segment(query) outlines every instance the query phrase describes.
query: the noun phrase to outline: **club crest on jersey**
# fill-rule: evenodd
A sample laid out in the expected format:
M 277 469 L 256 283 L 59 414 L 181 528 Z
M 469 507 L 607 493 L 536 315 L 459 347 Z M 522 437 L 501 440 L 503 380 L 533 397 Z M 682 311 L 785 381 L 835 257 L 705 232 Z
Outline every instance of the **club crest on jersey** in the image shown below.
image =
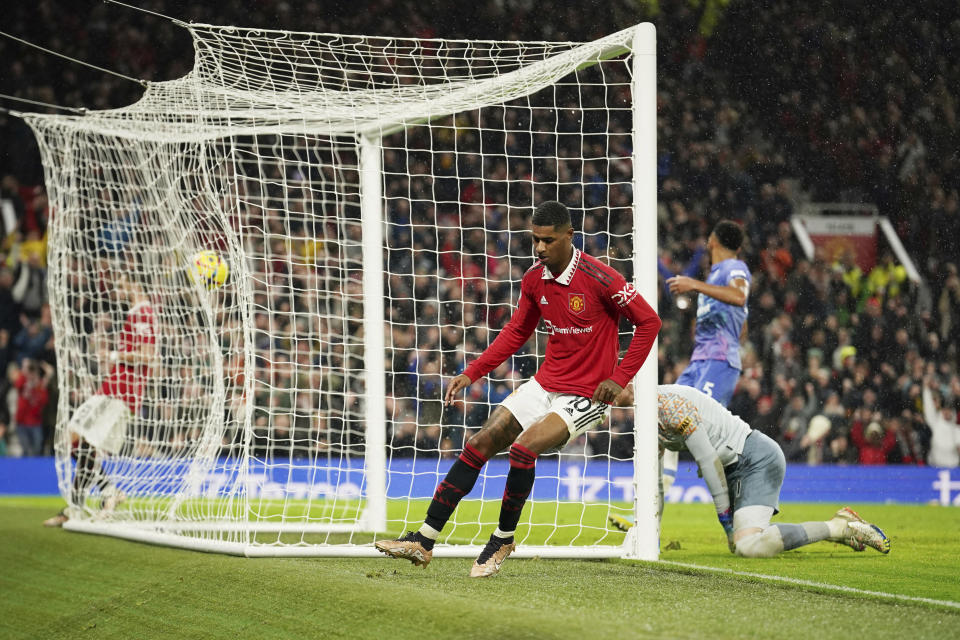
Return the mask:
M 568 296 L 568 304 L 570 311 L 576 314 L 579 314 L 583 312 L 585 308 L 585 298 L 584 294 L 578 293 L 570 293 Z

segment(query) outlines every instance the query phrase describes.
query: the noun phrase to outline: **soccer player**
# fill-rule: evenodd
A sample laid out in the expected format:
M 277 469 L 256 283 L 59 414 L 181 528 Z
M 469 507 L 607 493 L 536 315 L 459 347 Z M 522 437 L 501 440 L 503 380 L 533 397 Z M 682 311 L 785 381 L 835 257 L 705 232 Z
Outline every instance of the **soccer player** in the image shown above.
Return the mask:
M 674 276 L 667 281 L 672 293 L 676 295 L 693 291 L 698 293 L 695 344 L 690 363 L 675 383 L 696 388 L 726 406 L 731 400 L 741 368 L 739 351 L 741 334 L 747 318 L 747 306 L 751 277 L 747 265 L 736 257 L 743 240 L 743 232 L 739 225 L 729 220 L 721 220 L 707 239 L 707 249 L 710 253 L 712 266 L 705 282 L 683 275 Z
M 676 381 L 677 384 L 693 387 L 712 397 L 726 407 L 732 398 L 741 369 L 739 350 L 740 338 L 748 313 L 747 306 L 751 277 L 747 264 L 736 258 L 743 241 L 743 231 L 739 225 L 729 220 L 720 220 L 708 237 L 706 248 L 710 254 L 712 267 L 705 282 L 683 275 L 677 275 L 665 280 L 674 296 L 694 291 L 698 293 L 694 348 L 689 364 Z M 678 463 L 678 455 L 668 450 L 662 460 L 663 492 L 667 492 L 675 479 Z M 619 527 L 630 526 L 610 520 Z M 663 502 L 661 498 L 660 511 L 662 515 Z
M 568 209 L 558 201 L 540 203 L 533 214 L 531 224 L 534 248 L 538 260 L 523 276 L 517 310 L 491 345 L 447 386 L 444 400 L 449 406 L 459 392 L 500 365 L 531 337 L 542 316 L 548 337 L 545 359 L 537 374 L 504 400 L 493 412 L 481 430 L 472 437 L 437 488 L 422 527 L 398 539 L 378 541 L 375 548 L 392 557 L 410 559 L 416 566 L 430 563 L 434 542 L 462 498 L 472 490 L 484 463 L 508 446 L 510 463 L 498 525 L 470 571 L 471 578 L 495 575 L 506 557 L 515 549 L 514 534 L 522 509 L 534 483 L 537 455 L 560 446 L 608 419 L 610 406 L 645 361 L 661 324 L 658 315 L 620 273 L 573 247 L 573 230 Z M 618 328 L 620 316 L 626 316 L 636 329 L 624 358 L 618 363 Z
M 128 423 L 139 408 L 155 354 L 156 341 L 154 309 L 142 289 L 126 275 L 121 275 L 113 284 L 112 290 L 119 299 L 128 306 L 125 322 L 119 336 L 116 350 L 109 353 L 106 358 L 112 365 L 110 371 L 101 384 L 100 392 L 88 398 L 72 415 L 67 427 L 71 437 L 71 455 L 76 462 L 70 504 L 58 514 L 46 520 L 43 524 L 50 527 L 62 526 L 69 518 L 70 509 L 82 507 L 87 490 L 94 486 L 98 487 L 102 496 L 101 513 L 109 513 L 125 499 L 123 492 L 114 486 L 103 470 L 101 459 L 103 454 L 117 454 L 121 448 Z
M 715 400 L 695 389 L 680 385 L 659 385 L 658 390 L 658 427 L 661 455 L 664 450 L 688 450 L 695 459 L 714 501 L 718 519 L 726 535 L 730 551 L 744 557 L 772 557 L 781 552 L 824 540 L 844 544 L 860 552 L 868 546 L 884 554 L 890 553 L 890 541 L 880 528 L 865 521 L 849 507 L 842 508 L 829 520 L 790 524 L 786 523 L 770 524 L 771 517 L 778 512 L 779 495 L 785 472 L 785 459 L 779 445 L 761 432 L 754 430 Z M 618 403 L 632 404 L 632 398 L 619 398 Z

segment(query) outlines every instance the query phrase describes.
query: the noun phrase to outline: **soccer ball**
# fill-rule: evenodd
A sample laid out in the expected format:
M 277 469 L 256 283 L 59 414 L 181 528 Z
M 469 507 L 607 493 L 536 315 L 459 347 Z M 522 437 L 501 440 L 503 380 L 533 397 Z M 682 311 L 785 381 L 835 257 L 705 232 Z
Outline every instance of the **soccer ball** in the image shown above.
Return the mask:
M 229 267 L 227 263 L 216 251 L 206 250 L 195 254 L 190 260 L 188 274 L 192 282 L 198 283 L 209 289 L 215 289 L 224 285 L 229 275 Z

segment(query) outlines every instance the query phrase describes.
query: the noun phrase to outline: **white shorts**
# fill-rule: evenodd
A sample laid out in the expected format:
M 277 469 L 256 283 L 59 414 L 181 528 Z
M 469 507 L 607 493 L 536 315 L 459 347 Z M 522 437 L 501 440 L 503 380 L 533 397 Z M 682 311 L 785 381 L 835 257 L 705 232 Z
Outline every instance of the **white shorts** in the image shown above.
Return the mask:
M 566 424 L 569 432 L 568 442 L 589 430 L 602 424 L 610 414 L 611 406 L 601 402 L 593 403 L 591 399 L 580 396 L 546 391 L 533 377 L 519 387 L 500 404 L 512 413 L 524 431 L 551 412 L 560 416 Z
M 93 395 L 86 400 L 72 415 L 68 424 L 69 430 L 76 433 L 98 450 L 112 454 L 118 453 L 121 448 L 131 414 L 127 405 L 122 400 L 102 395 Z

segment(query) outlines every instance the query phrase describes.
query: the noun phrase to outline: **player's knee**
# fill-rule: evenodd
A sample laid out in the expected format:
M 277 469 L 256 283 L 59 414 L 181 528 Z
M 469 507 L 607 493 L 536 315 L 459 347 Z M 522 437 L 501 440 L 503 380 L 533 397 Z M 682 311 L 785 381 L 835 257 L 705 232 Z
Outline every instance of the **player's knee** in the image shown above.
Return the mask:
M 782 542 L 779 538 L 777 530 L 773 526 L 758 532 L 744 537 L 735 542 L 735 552 L 738 556 L 750 558 L 768 558 L 773 557 L 782 551 Z
M 482 429 L 470 437 L 466 443 L 479 453 L 489 459 L 504 449 L 510 444 L 498 448 L 490 433 Z

